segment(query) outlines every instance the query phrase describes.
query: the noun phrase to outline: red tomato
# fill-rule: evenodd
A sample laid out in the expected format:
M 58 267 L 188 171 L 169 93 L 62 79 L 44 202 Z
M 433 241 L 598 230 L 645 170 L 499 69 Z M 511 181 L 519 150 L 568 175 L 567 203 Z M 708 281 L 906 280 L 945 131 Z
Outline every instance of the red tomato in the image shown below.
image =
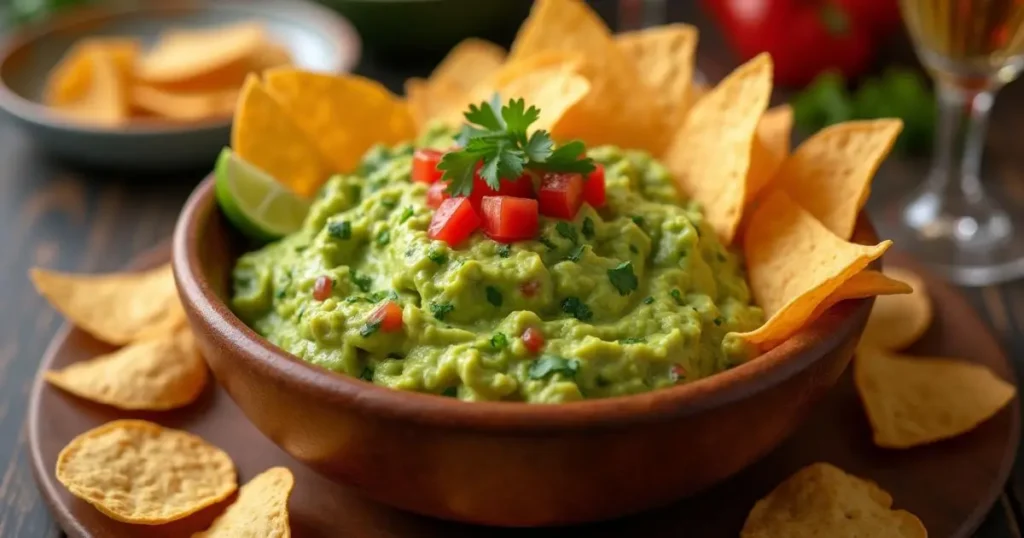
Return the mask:
M 678 364 L 674 364 L 671 368 L 672 374 L 678 379 L 682 378 L 686 378 L 687 374 L 686 369 L 682 365 Z
M 436 168 L 443 155 L 442 151 L 426 148 L 421 148 L 414 150 L 411 176 L 412 180 L 425 183 L 431 184 L 442 178 L 443 172 Z
M 316 278 L 313 289 L 313 296 L 316 301 L 323 301 L 332 296 L 333 279 L 325 275 L 321 275 Z
M 481 207 L 482 229 L 488 237 L 498 242 L 507 243 L 534 238 L 537 234 L 538 226 L 538 207 L 537 200 L 507 196 L 487 196 L 482 199 Z
M 466 239 L 480 226 L 480 219 L 466 197 L 456 197 L 444 200 L 435 212 L 428 229 L 428 236 L 432 239 L 446 241 L 449 245 L 454 246 Z
M 525 347 L 532 353 L 539 353 L 545 344 L 545 339 L 543 333 L 538 329 L 534 327 L 529 327 L 522 333 L 522 339 Z
M 584 183 L 583 192 L 583 200 L 595 208 L 602 207 L 606 201 L 606 194 L 605 171 L 603 165 L 599 164 L 595 164 L 595 170 L 589 174 L 587 179 Z
M 536 294 L 540 287 L 540 283 L 534 280 L 530 280 L 520 285 L 520 290 L 522 294 L 526 297 L 531 297 Z
M 432 184 L 428 188 L 426 195 L 426 202 L 429 207 L 438 208 L 444 200 L 445 200 L 451 197 L 446 191 L 449 183 L 439 181 Z
M 388 300 L 379 304 L 368 316 L 367 321 L 370 323 L 380 322 L 380 330 L 383 332 L 396 332 L 401 330 L 403 322 L 403 312 L 401 307 L 393 301 Z
M 583 201 L 583 177 L 577 173 L 546 173 L 542 178 L 538 195 L 539 209 L 541 214 L 549 217 L 567 220 L 573 219 Z
M 474 177 L 474 183 L 472 192 L 469 197 L 474 208 L 480 209 L 481 200 L 485 197 L 500 196 L 506 196 L 524 198 L 533 198 L 534 193 L 532 177 L 525 173 L 518 178 L 512 181 L 506 180 L 501 180 L 499 184 L 499 189 L 496 190 L 492 188 L 482 179 L 478 176 Z

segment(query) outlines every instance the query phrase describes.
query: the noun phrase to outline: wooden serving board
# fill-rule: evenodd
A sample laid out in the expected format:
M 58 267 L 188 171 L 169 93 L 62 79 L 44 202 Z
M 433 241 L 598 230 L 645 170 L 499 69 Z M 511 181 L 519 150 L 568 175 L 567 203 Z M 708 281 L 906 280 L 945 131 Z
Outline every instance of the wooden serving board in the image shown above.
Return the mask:
M 905 451 L 883 450 L 872 445 L 869 428 L 848 372 L 798 433 L 761 461 L 716 488 L 664 508 L 618 520 L 578 528 L 585 536 L 612 537 L 616 536 L 736 538 L 750 507 L 792 472 L 815 461 L 828 461 L 856 475 L 874 479 L 893 495 L 897 507 L 909 510 L 922 518 L 932 538 L 967 537 L 978 526 L 997 497 L 1009 473 L 1019 441 L 1020 410 L 1018 399 L 976 430 L 958 438 Z M 452 538 L 478 536 L 516 538 L 559 536 L 567 529 L 493 529 L 438 521 L 406 513 L 362 499 L 348 489 L 321 477 L 288 456 L 256 430 L 222 389 L 211 383 L 200 400 L 183 410 L 161 413 L 128 413 L 83 401 L 44 384 L 37 374 L 28 412 L 29 444 L 35 478 L 56 519 L 71 538 L 185 537 L 206 527 L 223 507 L 223 503 L 174 524 L 157 527 L 134 526 L 115 522 L 69 494 L 52 474 L 58 453 L 74 436 L 111 419 L 137 417 L 196 433 L 227 451 L 235 459 L 241 484 L 270 466 L 288 466 L 297 478 L 290 504 L 292 530 L 295 537 Z M 996 340 L 959 293 L 897 254 L 886 257 L 889 263 L 906 266 L 922 274 L 929 286 L 937 309 L 934 324 L 913 352 L 961 357 L 985 364 L 1005 379 L 1014 380 L 1011 366 Z M 41 363 L 40 371 L 62 367 L 111 349 L 77 329 L 65 328 L 56 336 Z M 139 259 L 136 267 L 153 266 L 168 259 L 168 248 L 162 247 Z

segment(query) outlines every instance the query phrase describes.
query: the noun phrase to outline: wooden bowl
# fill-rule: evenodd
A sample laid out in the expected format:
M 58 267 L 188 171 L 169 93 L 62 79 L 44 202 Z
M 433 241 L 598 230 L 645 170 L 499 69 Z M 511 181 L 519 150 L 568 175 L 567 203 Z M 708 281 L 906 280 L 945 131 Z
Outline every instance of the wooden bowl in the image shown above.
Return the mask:
M 467 403 L 454 399 L 389 389 L 311 365 L 274 346 L 241 322 L 228 308 L 231 267 L 247 245 L 222 216 L 215 201 L 212 176 L 191 195 L 178 221 L 173 242 L 173 264 L 179 292 L 198 343 L 216 378 L 257 428 L 294 458 L 382 503 L 438 518 L 501 526 L 538 526 L 597 521 L 646 510 L 695 493 L 725 479 L 765 455 L 792 433 L 845 369 L 864 326 L 872 303 L 870 299 L 843 302 L 779 347 L 749 363 L 693 383 L 638 395 L 555 405 L 496 402 Z M 863 218 L 858 230 L 865 242 L 875 238 L 870 226 Z
M 355 68 L 360 55 L 360 37 L 347 21 L 327 8 L 304 0 L 163 0 L 155 2 L 87 6 L 20 29 L 0 48 L 0 107 L 31 136 L 37 145 L 54 155 L 77 163 L 103 167 L 149 171 L 210 165 L 229 140 L 232 119 L 228 117 L 183 123 L 154 119 L 135 119 L 123 126 L 99 126 L 72 121 L 42 104 L 43 90 L 48 73 L 74 44 L 84 38 L 100 36 L 122 36 L 139 38 L 145 47 L 166 29 L 206 27 L 244 21 L 258 21 L 264 25 L 272 39 L 287 48 L 298 66 L 315 71 L 346 72 Z

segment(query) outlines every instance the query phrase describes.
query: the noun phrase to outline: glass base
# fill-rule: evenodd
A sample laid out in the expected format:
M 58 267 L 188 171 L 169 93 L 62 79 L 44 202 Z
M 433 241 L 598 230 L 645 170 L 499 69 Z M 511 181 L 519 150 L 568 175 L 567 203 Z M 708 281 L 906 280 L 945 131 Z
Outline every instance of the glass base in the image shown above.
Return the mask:
M 886 207 L 877 223 L 881 236 L 894 240 L 894 247 L 909 254 L 949 280 L 961 285 L 982 286 L 1004 282 L 1024 276 L 1024 224 L 1018 216 L 1024 214 L 1024 208 L 1007 211 L 996 199 L 984 194 L 976 177 L 963 182 L 964 191 L 953 194 L 935 188 L 935 182 L 927 181 L 908 197 Z

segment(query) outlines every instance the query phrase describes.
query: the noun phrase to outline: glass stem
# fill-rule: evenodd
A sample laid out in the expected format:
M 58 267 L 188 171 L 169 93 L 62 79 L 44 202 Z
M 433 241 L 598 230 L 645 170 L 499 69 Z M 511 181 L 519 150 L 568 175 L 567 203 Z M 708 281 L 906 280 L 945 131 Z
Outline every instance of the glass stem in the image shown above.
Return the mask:
M 943 191 L 954 197 L 958 189 L 969 203 L 978 203 L 985 197 L 979 177 L 988 120 L 994 97 L 993 89 L 966 89 L 941 79 L 937 82 L 938 124 L 931 177 L 933 191 Z

